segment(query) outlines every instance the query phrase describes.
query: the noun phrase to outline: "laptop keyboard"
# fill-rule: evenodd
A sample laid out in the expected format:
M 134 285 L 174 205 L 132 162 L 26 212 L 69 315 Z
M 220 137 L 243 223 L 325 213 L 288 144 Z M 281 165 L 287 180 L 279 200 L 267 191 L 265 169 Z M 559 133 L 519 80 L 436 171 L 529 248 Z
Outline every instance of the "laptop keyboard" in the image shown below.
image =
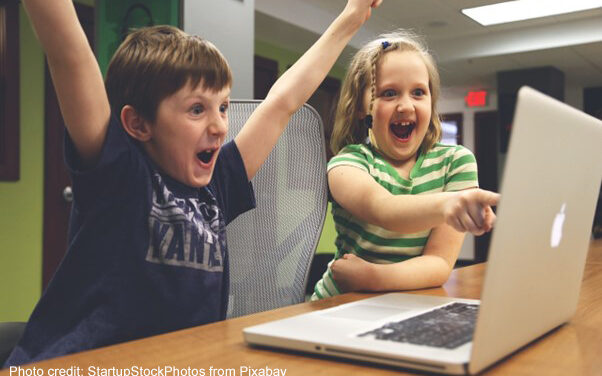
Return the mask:
M 475 304 L 458 303 L 456 302 L 416 316 L 397 322 L 388 323 L 381 327 L 359 335 L 359 337 L 371 337 L 375 339 L 450 349 L 456 348 L 472 340 L 477 315 L 479 306 Z

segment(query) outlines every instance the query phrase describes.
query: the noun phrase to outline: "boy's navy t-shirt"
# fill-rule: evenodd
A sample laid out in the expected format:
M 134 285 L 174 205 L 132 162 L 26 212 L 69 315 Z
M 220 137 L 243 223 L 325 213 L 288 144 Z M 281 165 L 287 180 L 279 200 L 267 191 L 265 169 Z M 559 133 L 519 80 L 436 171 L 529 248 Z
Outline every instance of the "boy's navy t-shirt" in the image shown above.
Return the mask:
M 237 216 L 255 206 L 254 194 L 235 142 L 229 142 L 221 148 L 210 185 L 202 188 L 190 188 L 158 172 L 141 148 L 126 134 L 117 118 L 112 115 L 99 162 L 93 169 L 80 169 L 74 146 L 67 135 L 66 142 L 66 160 L 72 176 L 74 197 L 69 233 L 69 248 L 55 275 L 32 313 L 22 338 L 4 366 L 20 364 L 221 320 L 226 316 L 229 280 L 228 259 L 225 226 Z

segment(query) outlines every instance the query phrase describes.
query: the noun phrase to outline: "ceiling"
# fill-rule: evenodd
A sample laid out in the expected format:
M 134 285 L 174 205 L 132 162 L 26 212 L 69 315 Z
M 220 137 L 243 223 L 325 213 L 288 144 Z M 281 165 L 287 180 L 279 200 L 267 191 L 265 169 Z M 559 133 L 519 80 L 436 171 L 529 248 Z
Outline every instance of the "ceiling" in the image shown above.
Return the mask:
M 370 19 L 357 34 L 342 55 L 340 63 L 344 65 L 359 46 L 381 33 L 401 27 L 411 29 L 424 36 L 438 62 L 444 87 L 481 88 L 496 88 L 495 71 L 510 70 L 553 65 L 565 73 L 567 87 L 585 87 L 602 86 L 602 1 L 600 8 L 558 16 L 485 27 L 462 14 L 460 9 L 500 2 L 491 0 L 384 0 L 380 8 L 374 10 Z M 257 39 L 294 51 L 304 52 L 344 7 L 347 0 L 255 0 L 256 17 L 255 26 Z M 539 0 L 544 7 L 546 2 L 559 0 Z

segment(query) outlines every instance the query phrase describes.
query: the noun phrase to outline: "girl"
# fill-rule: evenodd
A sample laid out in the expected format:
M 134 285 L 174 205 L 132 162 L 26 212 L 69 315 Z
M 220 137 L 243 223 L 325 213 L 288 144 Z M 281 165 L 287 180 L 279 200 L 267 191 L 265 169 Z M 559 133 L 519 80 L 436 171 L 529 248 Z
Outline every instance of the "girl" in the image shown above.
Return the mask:
M 328 180 L 333 202 L 333 213 L 337 233 L 335 258 L 314 289 L 313 300 L 351 291 L 376 291 L 416 289 L 442 285 L 447 279 L 459 254 L 465 230 L 479 235 L 491 229 L 495 216 L 490 206 L 497 203 L 499 194 L 478 189 L 476 161 L 472 153 L 464 147 L 440 144 L 441 127 L 436 105 L 440 89 L 439 77 L 434 60 L 416 35 L 403 31 L 383 35 L 360 49 L 354 57 L 345 78 L 337 110 L 330 147 L 335 155 L 328 164 Z

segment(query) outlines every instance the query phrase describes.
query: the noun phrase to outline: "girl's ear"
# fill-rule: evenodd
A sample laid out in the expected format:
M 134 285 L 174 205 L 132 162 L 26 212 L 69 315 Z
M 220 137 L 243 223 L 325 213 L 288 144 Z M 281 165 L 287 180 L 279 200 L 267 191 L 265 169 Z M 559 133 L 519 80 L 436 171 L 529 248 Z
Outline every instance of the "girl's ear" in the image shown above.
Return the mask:
M 363 109 L 363 105 L 362 107 L 358 107 L 355 113 L 356 118 L 361 122 L 369 115 L 370 115 L 367 111 Z
M 129 105 L 125 105 L 122 109 L 120 118 L 124 128 L 127 133 L 133 138 L 142 142 L 146 142 L 151 139 L 152 135 L 148 122 L 141 116 L 138 113 L 133 107 Z

